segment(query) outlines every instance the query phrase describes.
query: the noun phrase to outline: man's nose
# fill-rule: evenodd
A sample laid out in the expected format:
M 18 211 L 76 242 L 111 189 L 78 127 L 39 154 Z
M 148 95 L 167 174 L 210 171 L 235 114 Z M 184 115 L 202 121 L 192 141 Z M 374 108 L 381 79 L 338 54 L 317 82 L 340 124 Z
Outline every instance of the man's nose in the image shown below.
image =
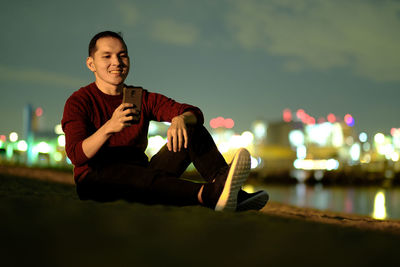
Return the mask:
M 112 64 L 114 65 L 119 65 L 117 66 L 122 65 L 123 65 L 123 62 L 121 58 L 117 56 L 116 56 L 112 58 Z

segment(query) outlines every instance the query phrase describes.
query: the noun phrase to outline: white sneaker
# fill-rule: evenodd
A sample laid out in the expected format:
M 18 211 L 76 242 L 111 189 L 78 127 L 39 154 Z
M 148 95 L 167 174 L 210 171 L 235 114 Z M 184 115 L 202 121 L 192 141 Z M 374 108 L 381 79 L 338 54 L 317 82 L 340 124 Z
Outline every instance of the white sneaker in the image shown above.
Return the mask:
M 246 181 L 250 172 L 250 164 L 251 162 L 250 157 L 250 153 L 244 148 L 240 148 L 236 153 L 233 159 L 227 176 L 225 182 L 223 189 L 216 204 L 215 209 L 217 211 L 235 211 L 237 207 L 237 199 L 238 193 L 241 188 L 242 184 Z

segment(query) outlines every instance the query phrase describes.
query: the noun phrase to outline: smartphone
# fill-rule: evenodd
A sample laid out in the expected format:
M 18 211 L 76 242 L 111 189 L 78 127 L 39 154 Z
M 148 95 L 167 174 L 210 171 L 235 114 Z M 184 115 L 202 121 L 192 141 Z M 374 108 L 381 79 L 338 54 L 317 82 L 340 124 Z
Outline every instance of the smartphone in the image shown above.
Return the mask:
M 139 122 L 140 121 L 141 109 L 142 95 L 143 89 L 139 87 L 125 86 L 123 89 L 123 103 L 129 103 L 133 104 L 133 109 L 134 109 L 139 113 L 135 114 L 132 114 L 133 118 L 133 120 L 128 122 L 134 124 Z

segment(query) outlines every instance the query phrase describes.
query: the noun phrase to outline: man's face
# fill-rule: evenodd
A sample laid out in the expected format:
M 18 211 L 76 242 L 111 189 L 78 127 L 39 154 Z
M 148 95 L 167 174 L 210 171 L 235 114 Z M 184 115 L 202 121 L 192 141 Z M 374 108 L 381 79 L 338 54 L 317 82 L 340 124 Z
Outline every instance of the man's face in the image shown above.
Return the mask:
M 93 55 L 87 59 L 87 65 L 90 70 L 94 72 L 96 79 L 97 83 L 102 86 L 117 86 L 123 83 L 126 78 L 128 74 L 130 65 L 127 48 L 125 46 L 119 39 L 111 37 L 105 37 L 98 40 L 97 39 L 96 46 L 97 49 Z

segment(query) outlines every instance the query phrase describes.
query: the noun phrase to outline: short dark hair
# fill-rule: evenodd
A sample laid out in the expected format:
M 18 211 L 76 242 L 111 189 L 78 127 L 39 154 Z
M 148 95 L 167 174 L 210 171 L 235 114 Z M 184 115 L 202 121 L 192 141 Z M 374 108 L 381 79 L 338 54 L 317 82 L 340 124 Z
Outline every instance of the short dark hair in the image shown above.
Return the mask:
M 89 44 L 88 52 L 89 56 L 93 56 L 97 49 L 96 46 L 97 41 L 102 38 L 107 37 L 112 37 L 118 39 L 123 43 L 125 47 L 127 47 L 125 41 L 123 40 L 122 33 L 120 32 L 107 31 L 103 31 L 96 34 L 91 40 Z

